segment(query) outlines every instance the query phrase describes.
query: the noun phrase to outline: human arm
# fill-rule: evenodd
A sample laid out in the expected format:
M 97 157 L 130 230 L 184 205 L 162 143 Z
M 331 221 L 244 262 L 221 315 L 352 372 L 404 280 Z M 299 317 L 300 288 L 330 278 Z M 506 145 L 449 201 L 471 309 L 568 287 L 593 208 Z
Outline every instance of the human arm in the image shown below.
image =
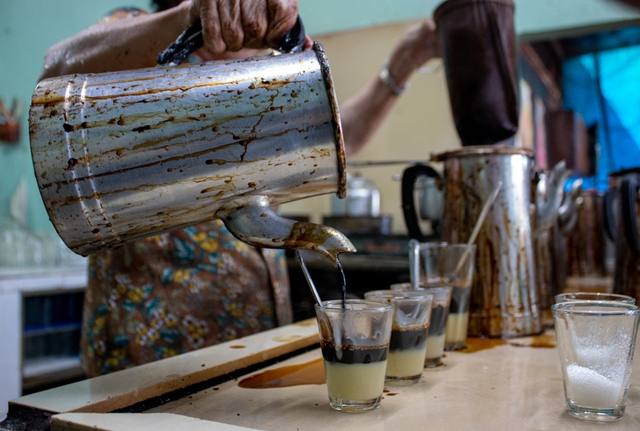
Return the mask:
M 39 79 L 75 73 L 93 73 L 149 67 L 156 65 L 156 56 L 180 35 L 189 24 L 189 3 L 187 2 L 163 12 L 95 24 L 72 37 L 62 41 L 50 48 L 45 55 L 44 68 Z
M 351 155 L 361 150 L 372 137 L 398 100 L 398 95 L 377 76 L 340 106 L 346 154 Z M 389 57 L 387 66 L 389 74 L 398 88 L 405 88 L 412 74 L 421 66 L 432 58 L 439 56 L 440 50 L 439 40 L 432 20 L 426 20 L 409 28 L 402 39 L 398 42 Z
M 45 55 L 45 64 L 40 79 L 74 73 L 95 73 L 149 67 L 156 65 L 156 56 L 178 37 L 188 26 L 200 20 L 203 26 L 204 48 L 211 55 L 218 55 L 228 51 L 237 51 L 244 47 L 257 49 L 277 46 L 280 39 L 295 23 L 297 16 L 297 0 L 195 0 L 184 2 L 175 7 L 162 12 L 93 25 L 74 36 L 51 47 Z

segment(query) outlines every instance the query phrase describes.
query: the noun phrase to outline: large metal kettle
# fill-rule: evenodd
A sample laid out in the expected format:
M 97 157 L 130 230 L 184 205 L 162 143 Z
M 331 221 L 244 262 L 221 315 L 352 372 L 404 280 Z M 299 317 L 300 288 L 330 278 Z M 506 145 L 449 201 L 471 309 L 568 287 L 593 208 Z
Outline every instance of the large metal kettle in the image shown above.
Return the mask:
M 271 208 L 283 203 L 331 192 L 343 197 L 346 191 L 346 165 L 339 111 L 326 54 L 318 42 L 312 50 L 281 55 L 107 73 L 64 76 L 41 81 L 34 91 L 30 113 L 31 152 L 39 188 L 51 220 L 67 246 L 79 254 L 86 255 L 101 248 L 216 218 L 222 219 L 230 231 L 242 241 L 259 247 L 309 249 L 335 260 L 338 252 L 352 252 L 356 250 L 343 234 L 331 227 L 283 219 Z
M 540 294 L 540 302 L 542 309 L 546 312 L 550 312 L 550 307 L 555 301 L 555 295 L 561 292 L 566 283 L 567 273 L 563 240 L 563 235 L 568 234 L 576 225 L 578 218 L 578 209 L 582 179 L 577 179 L 573 181 L 570 188 L 565 187 L 573 172 L 566 167 L 566 163 L 561 161 L 548 171 L 539 170 L 536 176 L 534 198 L 534 207 L 532 211 L 532 218 L 537 278 Z
M 638 208 L 640 208 L 640 167 L 615 173 L 610 176 L 611 187 L 605 195 L 604 201 L 605 225 L 608 236 L 615 244 L 615 264 L 613 292 L 628 295 L 640 300 L 640 225 Z
M 535 258 L 531 215 L 534 175 L 533 152 L 506 145 L 480 145 L 432 154 L 431 161 L 444 163 L 444 211 L 442 231 L 442 240 L 449 243 L 467 243 L 483 207 L 499 180 L 503 185 L 479 232 L 477 239 L 476 268 L 471 294 L 468 336 L 512 337 L 536 334 L 542 331 L 539 289 L 536 280 Z M 411 194 L 403 188 L 403 208 L 410 237 L 424 240 L 419 228 Z M 435 177 L 439 174 L 428 165 L 417 165 L 404 171 L 403 183 L 408 189 L 418 175 Z

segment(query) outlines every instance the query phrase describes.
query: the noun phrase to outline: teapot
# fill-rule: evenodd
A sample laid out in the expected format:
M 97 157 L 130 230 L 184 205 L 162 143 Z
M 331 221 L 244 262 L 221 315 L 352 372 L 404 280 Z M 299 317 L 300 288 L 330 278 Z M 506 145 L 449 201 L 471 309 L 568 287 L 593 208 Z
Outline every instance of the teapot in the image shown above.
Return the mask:
M 378 217 L 380 214 L 380 191 L 376 189 L 372 180 L 358 175 L 347 175 L 347 196 L 341 199 L 335 195 L 332 199 L 332 214 L 336 216 L 361 217 Z
M 39 189 L 50 218 L 63 241 L 72 251 L 85 256 L 102 248 L 217 218 L 240 240 L 257 247 L 308 249 L 335 260 L 338 253 L 356 251 L 350 241 L 336 229 L 316 224 L 289 220 L 278 215 L 274 207 L 283 203 L 327 193 L 346 194 L 346 165 L 341 122 L 333 83 L 324 49 L 316 42 L 312 50 L 277 55 L 96 74 L 78 74 L 42 80 L 33 93 L 30 114 L 31 153 Z

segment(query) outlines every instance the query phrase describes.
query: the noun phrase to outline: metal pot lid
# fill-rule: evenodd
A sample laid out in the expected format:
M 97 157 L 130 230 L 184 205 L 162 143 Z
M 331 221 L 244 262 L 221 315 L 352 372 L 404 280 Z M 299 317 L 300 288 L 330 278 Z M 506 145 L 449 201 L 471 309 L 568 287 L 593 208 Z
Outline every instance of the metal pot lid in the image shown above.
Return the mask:
M 505 145 L 479 145 L 477 146 L 467 146 L 459 149 L 442 151 L 442 152 L 431 153 L 431 162 L 443 162 L 450 158 L 470 157 L 474 156 L 483 155 L 491 156 L 496 155 L 521 155 L 532 158 L 534 157 L 533 150 Z

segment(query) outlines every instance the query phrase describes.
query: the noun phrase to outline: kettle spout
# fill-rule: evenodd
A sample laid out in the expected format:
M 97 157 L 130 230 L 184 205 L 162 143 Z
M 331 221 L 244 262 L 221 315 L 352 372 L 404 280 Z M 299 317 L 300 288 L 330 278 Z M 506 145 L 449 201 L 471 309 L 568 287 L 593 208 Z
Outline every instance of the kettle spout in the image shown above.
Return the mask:
M 226 226 L 232 234 L 242 241 L 257 247 L 295 249 L 314 251 L 336 262 L 339 253 L 351 253 L 357 250 L 343 233 L 331 227 L 307 222 L 299 222 L 281 217 L 269 207 L 268 202 L 256 203 L 235 209 L 221 217 Z

